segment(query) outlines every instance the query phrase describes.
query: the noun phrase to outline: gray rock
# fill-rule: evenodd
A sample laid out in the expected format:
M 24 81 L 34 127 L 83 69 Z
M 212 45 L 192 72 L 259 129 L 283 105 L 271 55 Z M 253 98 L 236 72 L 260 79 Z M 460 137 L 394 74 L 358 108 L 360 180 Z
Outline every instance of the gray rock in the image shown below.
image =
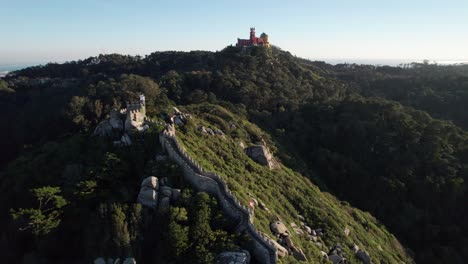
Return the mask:
M 137 263 L 135 259 L 133 258 L 126 258 L 123 262 L 122 264 L 135 264 Z
M 157 178 L 154 176 L 149 176 L 142 180 L 141 187 L 145 187 L 145 186 L 149 188 L 157 190 L 159 189 L 159 185 L 158 178 Z
M 297 215 L 298 219 L 301 221 L 305 221 L 305 218 L 301 215 Z
M 161 186 L 159 191 L 161 196 L 170 197 L 172 196 L 172 188 L 171 188 L 167 186 Z
M 262 165 L 267 166 L 271 169 L 277 168 L 279 167 L 277 163 L 273 158 L 273 156 L 270 151 L 266 146 L 262 145 L 256 145 L 254 146 L 248 147 L 244 149 L 244 150 L 249 157 L 256 162 Z
M 358 247 L 355 243 L 352 248 L 353 252 L 356 253 L 359 251 L 359 245 Z
M 112 134 L 113 129 L 109 121 L 110 120 L 103 120 L 97 125 L 92 135 L 93 136 L 108 136 Z
M 273 233 L 277 235 L 289 236 L 289 232 L 285 225 L 280 221 L 275 221 L 270 224 L 270 228 Z
M 322 257 L 328 258 L 328 254 L 326 252 L 322 251 L 319 252 L 322 254 Z
M 220 135 L 221 136 L 225 135 L 223 131 L 219 129 L 215 129 L 214 132 L 216 135 Z
M 329 255 L 328 259 L 332 262 L 334 263 L 332 264 L 342 264 L 346 263 L 346 259 L 338 255 L 334 254 L 333 255 Z
M 312 232 L 312 229 L 308 226 L 304 226 L 305 231 L 309 234 L 313 233 Z
M 345 235 L 348 236 L 350 232 L 350 229 L 346 226 L 344 230 Z
M 240 252 L 223 252 L 219 254 L 216 258 L 216 264 L 246 264 L 250 263 L 250 254 L 248 251 L 244 250 Z
M 313 236 L 317 236 L 317 234 L 315 230 L 311 230 L 311 233 L 309 233 Z
M 98 258 L 96 258 L 93 263 L 96 264 L 106 264 L 106 262 L 104 258 L 100 257 Z
M 366 252 L 362 250 L 358 250 L 355 254 L 355 256 L 359 259 L 365 264 L 370 264 L 372 263 L 370 257 L 367 253 L 368 252 Z
M 146 187 L 141 188 L 137 199 L 137 202 L 148 207 L 152 208 L 156 208 L 157 206 L 158 199 L 157 192 L 153 189 L 149 188 L 145 186 Z
M 277 242 L 269 238 L 266 239 L 275 247 L 275 248 L 277 252 L 277 256 L 280 257 L 284 257 L 288 255 L 289 254 L 287 249 L 285 248 Z

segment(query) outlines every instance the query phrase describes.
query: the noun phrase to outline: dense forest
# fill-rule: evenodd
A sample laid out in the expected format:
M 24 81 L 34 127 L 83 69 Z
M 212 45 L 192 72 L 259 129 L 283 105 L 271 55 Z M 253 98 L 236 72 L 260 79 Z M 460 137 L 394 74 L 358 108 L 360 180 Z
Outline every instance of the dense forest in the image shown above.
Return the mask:
M 61 263 L 68 258 L 88 258 L 111 251 L 121 256 L 133 252 L 134 257 L 148 261 L 180 261 L 186 256 L 194 256 L 199 263 L 211 262 L 221 248 L 237 248 L 244 239 L 229 232 L 228 223 L 223 223 L 215 201 L 202 194 L 194 194 L 189 187 L 175 180 L 184 190 L 184 198 L 165 216 L 147 216 L 148 212 L 134 201 L 142 176 L 154 174 L 181 175 L 174 164 L 153 165 L 152 160 L 159 147 L 155 139 L 163 126 L 156 125 L 136 144 L 127 149 L 113 147 L 111 140 L 100 140 L 90 136 L 95 128 L 115 108 L 122 108 L 125 102 L 141 93 L 147 95 L 148 115 L 156 118 L 173 105 L 192 106 L 208 103 L 225 107 L 240 118 L 256 124 L 267 133 L 276 146 L 275 153 L 285 165 L 307 176 L 319 187 L 358 208 L 369 212 L 385 225 L 409 250 L 417 263 L 464 263 L 468 257 L 468 212 L 467 208 L 468 142 L 468 115 L 464 110 L 468 104 L 468 65 L 446 66 L 416 63 L 397 67 L 346 64 L 334 65 L 297 58 L 277 47 L 241 50 L 233 46 L 218 52 L 156 52 L 146 56 L 101 55 L 78 61 L 32 67 L 17 71 L 0 80 L 0 99 L 2 127 L 0 141 L 2 146 L 0 184 L 1 191 L 0 222 L 4 227 L 0 234 L 0 247 L 11 249 L 0 254 L 5 259 L 32 258 Z M 144 232 L 159 234 L 173 244 L 138 239 Z M 52 249 L 58 244 L 66 244 L 68 249 L 58 253 Z M 157 245 L 154 255 L 148 257 L 149 245 Z M 48 206 L 41 204 L 41 198 L 49 201 Z M 153 226 L 143 221 L 158 221 Z M 101 248 L 102 243 L 110 243 L 108 248 Z M 150 225 L 157 230 L 146 230 Z M 172 252 L 169 257 L 161 252 Z

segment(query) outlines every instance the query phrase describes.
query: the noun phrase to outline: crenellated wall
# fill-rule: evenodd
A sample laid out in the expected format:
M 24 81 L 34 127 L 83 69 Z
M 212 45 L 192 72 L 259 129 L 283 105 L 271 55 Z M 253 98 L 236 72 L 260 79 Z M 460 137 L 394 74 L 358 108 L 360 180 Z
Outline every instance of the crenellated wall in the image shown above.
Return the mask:
M 252 239 L 251 252 L 259 262 L 268 264 L 277 263 L 277 259 L 276 248 L 264 234 L 256 230 L 252 222 L 253 214 L 248 207 L 242 205 L 228 188 L 226 183 L 221 176 L 211 172 L 206 172 L 197 162 L 193 160 L 179 144 L 175 135 L 175 128 L 168 125 L 164 131 L 160 133 L 159 139 L 163 148 L 168 154 L 171 159 L 181 166 L 184 172 L 184 177 L 196 190 L 206 192 L 215 197 L 220 205 L 224 213 L 232 220 L 238 223 L 236 227 L 236 232 L 240 232 L 245 231 Z

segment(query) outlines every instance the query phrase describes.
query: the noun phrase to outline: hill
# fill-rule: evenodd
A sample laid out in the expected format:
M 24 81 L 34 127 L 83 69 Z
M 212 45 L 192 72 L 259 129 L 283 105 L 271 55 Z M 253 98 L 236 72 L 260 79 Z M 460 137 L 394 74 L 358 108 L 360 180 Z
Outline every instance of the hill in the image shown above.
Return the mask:
M 151 172 L 150 166 L 153 153 L 146 143 L 132 151 L 115 149 L 108 145 L 88 140 L 97 125 L 110 114 L 110 110 L 141 93 L 147 95 L 147 115 L 156 120 L 173 105 L 184 105 L 187 112 L 194 114 L 194 124 L 189 124 L 179 133 L 180 141 L 195 158 L 208 169 L 228 177 L 230 187 L 247 204 L 247 191 L 259 197 L 288 224 L 297 213 L 303 215 L 315 227 L 332 230 L 322 243 L 329 247 L 339 242 L 348 245 L 355 243 L 367 250 L 375 262 L 412 261 L 382 225 L 386 225 L 399 241 L 412 250 L 416 261 L 424 263 L 461 263 L 468 258 L 466 220 L 467 134 L 463 128 L 467 120 L 461 107 L 466 103 L 466 69 L 462 66 L 443 66 L 416 64 L 405 67 L 378 67 L 359 65 L 331 65 L 303 60 L 277 48 L 253 48 L 244 53 L 232 46 L 218 52 L 156 52 L 143 58 L 118 55 L 102 55 L 81 61 L 27 68 L 5 78 L 0 84 L 1 117 L 7 126 L 0 133 L 6 155 L 2 159 L 2 190 L 5 194 L 1 211 L 33 204 L 32 197 L 27 195 L 29 189 L 47 185 L 61 186 L 68 201 L 77 187 L 63 188 L 69 183 L 61 178 L 67 163 L 84 164 L 83 183 L 96 177 L 98 171 L 117 173 L 119 181 L 128 181 L 127 189 L 118 200 L 112 194 L 121 187 L 108 185 L 108 179 L 94 189 L 102 201 L 115 201 L 127 206 L 134 204 L 140 179 Z M 280 170 L 269 171 L 253 163 L 230 139 L 252 144 L 264 138 L 282 164 Z M 213 137 L 205 138 L 197 130 L 199 125 L 215 126 L 226 133 L 231 129 L 227 120 L 234 121 L 239 130 L 226 135 L 226 140 Z M 21 243 L 11 218 L 4 217 L 1 222 L 11 227 L 2 241 Z M 317 258 L 319 251 L 300 238 L 292 239 L 306 251 L 309 258 Z M 270 219 L 259 211 L 258 227 L 266 233 Z M 123 169 L 118 172 L 110 169 L 116 160 L 115 153 Z M 67 206 L 76 214 L 85 208 L 83 204 Z M 67 228 L 80 222 L 63 221 L 59 228 Z M 351 230 L 350 237 L 344 237 L 342 231 L 347 225 Z M 43 253 L 38 243 L 27 247 Z M 19 246 L 12 256 L 26 253 Z M 178 206 L 190 211 L 191 206 L 187 202 Z M 73 219 L 73 214 L 65 210 L 64 218 Z M 83 250 L 81 245 L 67 253 Z M 344 247 L 348 256 L 352 256 L 349 247 Z M 118 209 L 126 214 L 131 214 L 129 209 Z M 178 222 L 190 229 L 190 223 Z M 234 239 L 234 244 L 239 244 L 242 239 Z M 271 186 L 263 186 L 265 178 Z

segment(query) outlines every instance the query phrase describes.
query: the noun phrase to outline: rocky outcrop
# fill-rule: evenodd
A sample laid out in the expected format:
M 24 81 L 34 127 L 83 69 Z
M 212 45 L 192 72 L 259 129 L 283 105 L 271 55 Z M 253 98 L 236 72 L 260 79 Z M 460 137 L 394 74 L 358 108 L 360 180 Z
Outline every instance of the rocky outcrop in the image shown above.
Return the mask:
M 167 181 L 163 180 L 159 181 L 157 177 L 153 176 L 149 176 L 142 181 L 139 195 L 138 196 L 137 201 L 142 204 L 151 208 L 156 209 L 156 208 L 161 212 L 165 212 L 169 209 L 171 201 L 177 200 L 180 196 L 180 189 L 174 189 L 166 185 Z
M 157 178 L 153 176 L 149 176 L 142 181 L 140 191 L 137 200 L 137 202 L 141 203 L 141 204 L 154 209 L 158 206 L 158 194 L 157 192 L 159 188 L 158 180 Z
M 262 144 L 258 144 L 258 145 L 251 146 L 244 149 L 245 153 L 253 160 L 258 163 L 262 165 L 267 166 L 271 169 L 279 168 L 279 164 L 274 159 L 268 147 Z

